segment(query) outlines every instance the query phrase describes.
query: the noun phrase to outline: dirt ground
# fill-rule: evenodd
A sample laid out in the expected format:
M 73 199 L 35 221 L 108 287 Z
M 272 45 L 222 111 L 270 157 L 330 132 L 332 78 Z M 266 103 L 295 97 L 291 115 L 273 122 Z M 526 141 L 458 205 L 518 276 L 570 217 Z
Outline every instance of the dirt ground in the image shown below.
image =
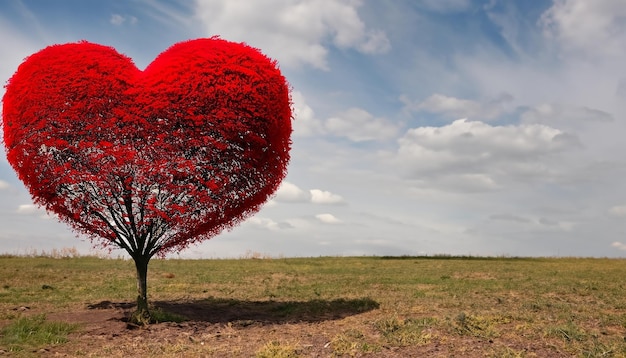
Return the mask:
M 433 331 L 433 338 L 426 344 L 403 347 L 382 345 L 369 352 L 363 349 L 362 342 L 381 342 L 375 330 L 368 328 L 377 317 L 376 309 L 361 313 L 334 311 L 325 314 L 289 316 L 281 319 L 274 314 L 276 303 L 269 302 L 245 303 L 229 302 L 213 303 L 209 305 L 197 302 L 156 302 L 155 306 L 170 312 L 182 315 L 190 319 L 181 323 L 166 322 L 140 327 L 127 323 L 127 318 L 134 308 L 132 304 L 105 301 L 71 312 L 47 314 L 47 320 L 79 323 L 81 328 L 75 333 L 71 334 L 67 343 L 51 346 L 32 353 L 36 356 L 51 357 L 283 357 L 334 357 L 338 356 L 399 357 L 472 357 L 499 356 L 509 347 L 516 352 L 522 351 L 525 357 L 566 357 L 570 355 L 555 350 L 544 342 L 536 342 L 514 339 L 495 341 L 469 337 L 443 335 Z M 356 330 L 364 335 L 353 341 L 342 342 L 340 338 Z M 34 315 L 42 312 L 27 312 Z

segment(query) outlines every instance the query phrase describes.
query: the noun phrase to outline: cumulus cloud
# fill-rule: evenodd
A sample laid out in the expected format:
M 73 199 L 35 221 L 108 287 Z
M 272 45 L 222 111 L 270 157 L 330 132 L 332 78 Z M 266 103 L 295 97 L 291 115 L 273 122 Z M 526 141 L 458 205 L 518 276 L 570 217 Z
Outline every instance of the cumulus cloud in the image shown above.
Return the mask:
M 496 97 L 483 102 L 453 97 L 436 93 L 422 101 L 412 101 L 406 96 L 401 96 L 400 99 L 405 105 L 404 109 L 413 112 L 425 111 L 427 112 L 441 114 L 449 118 L 460 118 L 467 117 L 475 119 L 489 120 L 496 118 L 510 110 L 508 105 L 514 100 L 510 94 L 504 93 Z
M 358 108 L 351 108 L 325 120 L 324 128 L 330 133 L 336 136 L 345 137 L 352 141 L 357 142 L 376 140 L 384 140 L 394 137 L 397 131 L 397 126 L 393 123 L 385 118 L 379 117 L 375 117 L 364 109 Z
M 10 184 L 5 181 L 1 180 L 0 181 L 0 190 L 2 190 L 10 188 Z
M 540 23 L 546 36 L 556 41 L 566 51 L 593 57 L 602 56 L 622 55 L 626 53 L 626 7 L 623 0 L 597 0 L 593 1 L 581 0 L 556 0 L 551 7 L 541 16 Z
M 315 217 L 320 221 L 323 223 L 328 224 L 336 224 L 341 223 L 341 220 L 340 220 L 333 215 L 329 213 L 324 213 L 320 214 L 317 214 Z
M 327 54 L 329 42 L 340 49 L 353 49 L 368 54 L 389 52 L 390 44 L 384 32 L 378 29 L 368 29 L 357 12 L 361 1 L 349 0 L 340 1 L 334 0 L 272 0 L 264 1 L 232 0 L 196 0 L 196 13 L 208 35 L 218 34 L 230 40 L 246 42 L 252 46 L 261 48 L 270 56 L 279 60 L 281 65 L 294 66 L 305 64 L 321 69 L 328 70 Z
M 287 181 L 283 181 L 276 194 L 274 200 L 278 202 L 293 203 L 308 203 L 326 205 L 333 205 L 344 204 L 345 202 L 342 196 L 335 194 L 331 192 L 318 189 L 311 189 L 307 191 L 300 188 L 296 185 Z
M 277 191 L 274 200 L 282 202 L 306 202 L 310 200 L 309 194 L 294 184 L 287 181 L 283 181 Z
M 502 126 L 493 126 L 483 122 L 461 119 L 442 127 L 420 127 L 411 129 L 398 141 L 399 145 L 397 162 L 407 171 L 410 177 L 419 180 L 426 178 L 435 178 L 439 185 L 444 185 L 448 180 L 452 186 L 458 181 L 479 189 L 497 188 L 499 178 L 517 179 L 541 177 L 549 178 L 556 174 L 553 163 L 548 161 L 551 156 L 580 146 L 578 138 L 551 127 L 538 124 L 529 124 Z
M 317 189 L 311 189 L 310 192 L 311 198 L 311 202 L 315 204 L 339 204 L 344 203 L 344 199 L 340 195 L 334 194 L 328 191 L 324 191 Z
M 472 162 L 486 160 L 508 160 L 512 158 L 525 159 L 534 159 L 548 153 L 560 151 L 574 144 L 575 140 L 560 130 L 539 124 L 526 125 L 492 126 L 484 122 L 459 119 L 448 125 L 441 127 L 420 127 L 409 130 L 404 137 L 399 140 L 401 154 L 410 155 L 425 159 L 430 155 L 441 158 L 438 162 L 444 164 L 447 160 L 456 161 L 460 159 L 452 154 L 464 156 L 463 160 L 468 160 Z

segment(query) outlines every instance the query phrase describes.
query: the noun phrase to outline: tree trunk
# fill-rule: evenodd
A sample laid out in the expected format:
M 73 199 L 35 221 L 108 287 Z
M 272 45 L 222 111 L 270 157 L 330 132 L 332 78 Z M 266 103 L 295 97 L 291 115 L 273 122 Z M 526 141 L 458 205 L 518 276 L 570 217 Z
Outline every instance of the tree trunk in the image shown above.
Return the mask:
M 150 257 L 138 256 L 133 258 L 135 263 L 137 274 L 137 287 L 138 291 L 137 302 L 137 308 L 130 320 L 134 323 L 144 325 L 149 324 L 151 319 L 148 307 L 147 294 L 147 271 Z

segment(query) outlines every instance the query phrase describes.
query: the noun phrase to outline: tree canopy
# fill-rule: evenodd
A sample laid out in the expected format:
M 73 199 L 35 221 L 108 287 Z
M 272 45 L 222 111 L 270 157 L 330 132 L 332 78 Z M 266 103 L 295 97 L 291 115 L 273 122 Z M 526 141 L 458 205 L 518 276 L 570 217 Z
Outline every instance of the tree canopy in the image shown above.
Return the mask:
M 209 238 L 236 225 L 257 211 L 279 185 L 285 175 L 289 158 L 292 113 L 288 83 L 275 62 L 253 47 L 216 38 L 179 42 L 163 52 L 141 72 L 130 59 L 112 48 L 87 42 L 52 45 L 28 57 L 8 82 L 3 100 L 2 122 L 7 158 L 37 203 L 54 213 L 78 232 L 87 235 L 100 245 L 125 249 L 135 261 L 145 304 L 145 272 L 151 257 L 183 249 L 189 245 Z

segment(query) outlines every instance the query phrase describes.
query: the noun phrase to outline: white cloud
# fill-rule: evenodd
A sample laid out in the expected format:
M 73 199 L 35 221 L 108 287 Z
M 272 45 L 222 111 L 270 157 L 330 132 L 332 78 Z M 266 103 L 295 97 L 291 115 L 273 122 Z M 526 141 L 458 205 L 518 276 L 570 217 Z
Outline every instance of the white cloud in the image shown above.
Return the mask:
M 460 119 L 448 125 L 441 127 L 420 127 L 409 130 L 404 137 L 399 140 L 401 154 L 421 155 L 429 152 L 446 160 L 446 153 L 455 153 L 474 160 L 507 160 L 513 157 L 521 159 L 533 159 L 551 152 L 559 151 L 571 145 L 572 141 L 562 131 L 543 125 L 536 124 L 526 125 L 493 126 L 483 122 Z
M 293 129 L 293 136 L 311 136 L 324 133 L 323 125 L 321 121 L 316 118 L 313 110 L 306 102 L 302 93 L 298 91 L 293 91 L 292 94 L 293 110 L 294 114 Z
M 44 208 L 33 204 L 20 204 L 16 210 L 16 213 L 22 215 L 28 215 L 37 216 L 40 218 L 44 219 L 48 219 L 52 218 L 52 216 L 48 214 Z
M 110 23 L 117 26 L 121 25 L 124 23 L 125 19 L 122 15 L 116 14 L 112 14 L 110 19 Z
M 626 205 L 618 205 L 610 208 L 608 211 L 611 216 L 619 217 L 621 218 L 626 217 Z
M 510 110 L 508 104 L 513 101 L 513 97 L 506 93 L 504 93 L 483 103 L 477 101 L 452 97 L 436 93 L 421 102 L 413 102 L 406 96 L 401 96 L 400 99 L 405 105 L 404 109 L 410 111 L 423 111 L 440 114 L 450 118 L 459 118 L 468 117 L 474 119 L 488 120 L 496 118 Z
M 375 117 L 364 109 L 358 108 L 351 108 L 325 120 L 324 128 L 330 133 L 336 136 L 345 137 L 352 141 L 357 142 L 376 140 L 385 140 L 394 137 L 397 131 L 397 125 L 385 118 L 379 117 Z
M 341 223 L 341 220 L 340 220 L 333 215 L 329 213 L 324 213 L 320 214 L 317 214 L 315 217 L 320 221 L 323 223 L 330 224 L 334 224 Z
M 41 212 L 41 210 L 38 206 L 31 204 L 21 204 L 23 205 L 19 205 L 16 211 L 17 213 L 21 214 L 25 214 L 27 215 Z
M 344 204 L 345 202 L 342 196 L 335 194 L 331 192 L 318 189 L 312 189 L 307 192 L 296 185 L 287 181 L 283 181 L 276 194 L 273 200 L 277 202 L 292 203 L 308 203 L 326 205 L 331 205 Z
M 527 51 L 524 45 L 530 43 L 524 40 L 528 37 L 532 37 L 536 35 L 531 31 L 527 31 L 527 24 L 523 23 L 526 21 L 518 12 L 519 11 L 513 3 L 507 2 L 502 2 L 492 1 L 483 7 L 487 16 L 491 21 L 499 30 L 499 34 L 506 42 L 511 49 L 518 55 L 525 56 Z
M 372 30 L 367 33 L 367 37 L 366 41 L 358 45 L 357 49 L 361 52 L 365 54 L 376 54 L 388 52 L 391 48 L 390 43 L 384 31 L 378 30 Z
M 626 251 L 626 244 L 616 241 L 612 243 L 611 246 L 617 249 L 622 251 Z
M 313 223 L 313 220 L 309 218 L 304 218 L 301 217 L 297 218 L 291 218 L 284 220 L 295 229 L 302 231 L 303 230 L 310 230 Z
M 335 0 L 272 0 L 262 1 L 234 0 L 196 0 L 196 13 L 203 25 L 208 36 L 219 35 L 229 40 L 246 42 L 252 46 L 260 48 L 271 57 L 278 59 L 281 65 L 292 66 L 307 64 L 320 69 L 328 69 L 327 55 L 329 42 L 342 49 L 354 49 L 366 54 L 387 52 L 391 47 L 385 33 L 376 29 L 368 29 L 359 16 L 357 10 L 362 2 L 354 0 L 339 1 Z
M 413 178 L 416 179 L 418 184 L 425 186 L 435 187 L 451 191 L 470 193 L 490 191 L 501 189 L 503 185 L 499 183 L 499 179 L 491 173 L 446 173 L 444 172 L 433 174 L 424 173 L 424 177 L 420 177 L 420 173 L 415 172 Z
M 575 127 L 587 124 L 594 124 L 613 121 L 613 116 L 607 112 L 582 106 L 574 106 L 555 103 L 544 103 L 533 107 L 521 114 L 520 118 L 523 123 L 555 124 L 561 126 Z
M 293 228 L 289 223 L 285 222 L 280 222 L 282 223 L 277 222 L 272 219 L 268 218 L 263 218 L 254 216 L 245 221 L 249 224 L 259 228 L 275 231 Z
M 116 26 L 120 26 L 126 23 L 127 22 L 132 25 L 136 24 L 139 20 L 134 16 L 128 16 L 117 14 L 112 14 L 109 21 L 112 24 Z
M 551 127 L 539 124 L 499 126 L 492 126 L 483 122 L 461 119 L 442 127 L 421 127 L 410 129 L 399 141 L 399 145 L 397 162 L 409 176 L 418 180 L 431 180 L 432 185 L 467 185 L 476 189 L 490 189 L 497 188 L 502 180 L 521 180 L 540 177 L 544 180 L 557 176 L 559 168 L 554 162 L 549 160 L 552 155 L 580 146 L 577 138 Z
M 398 126 L 394 123 L 387 119 L 382 117 L 376 117 L 364 109 L 354 107 L 344 111 L 339 112 L 335 115 L 325 120 L 321 120 L 316 117 L 314 111 L 306 102 L 302 93 L 295 90 L 292 94 L 292 98 L 294 110 L 294 136 L 308 137 L 322 135 L 333 135 L 337 137 L 344 137 L 354 142 L 359 142 L 377 140 L 386 140 L 395 136 L 397 132 Z
M 334 194 L 328 191 L 324 191 L 317 189 L 311 189 L 310 192 L 311 198 L 311 202 L 315 204 L 339 204 L 344 203 L 344 199 L 340 195 Z
M 557 41 L 566 52 L 574 52 L 581 55 L 591 57 L 621 55 L 626 54 L 626 7 L 623 0 L 556 0 L 550 9 L 543 14 L 540 20 L 540 24 L 543 28 L 545 35 Z
M 0 190 L 2 190 L 10 188 L 10 184 L 5 181 L 1 180 L 0 181 Z
M 294 184 L 286 181 L 283 181 L 277 191 L 274 200 L 281 202 L 305 202 L 310 200 L 309 194 Z
M 33 39 L 28 37 L 12 28 L 6 23 L 2 21 L 2 17 L 0 15 L 0 42 L 3 50 L 0 53 L 0 63 L 2 64 L 0 67 L 0 99 L 4 95 L 5 89 L 5 83 L 17 69 L 20 63 L 29 55 L 40 49 L 41 44 L 36 43 Z

